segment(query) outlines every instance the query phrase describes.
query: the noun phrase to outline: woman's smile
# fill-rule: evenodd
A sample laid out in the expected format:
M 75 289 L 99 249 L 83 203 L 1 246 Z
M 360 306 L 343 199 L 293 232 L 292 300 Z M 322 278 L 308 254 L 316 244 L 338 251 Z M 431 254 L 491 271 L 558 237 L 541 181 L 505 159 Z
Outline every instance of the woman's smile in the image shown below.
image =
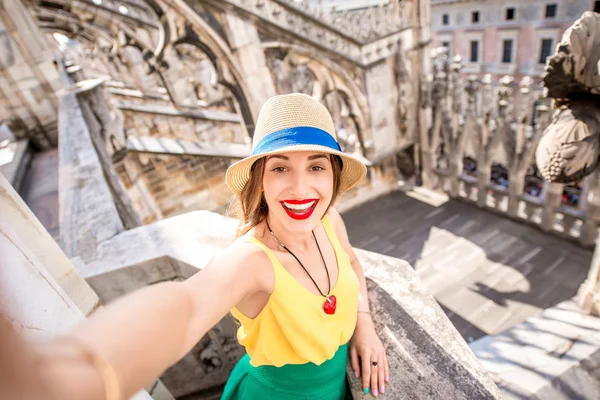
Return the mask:
M 287 214 L 292 218 L 296 220 L 301 220 L 309 218 L 312 214 L 316 207 L 320 199 L 305 199 L 303 200 L 285 200 L 280 202 Z

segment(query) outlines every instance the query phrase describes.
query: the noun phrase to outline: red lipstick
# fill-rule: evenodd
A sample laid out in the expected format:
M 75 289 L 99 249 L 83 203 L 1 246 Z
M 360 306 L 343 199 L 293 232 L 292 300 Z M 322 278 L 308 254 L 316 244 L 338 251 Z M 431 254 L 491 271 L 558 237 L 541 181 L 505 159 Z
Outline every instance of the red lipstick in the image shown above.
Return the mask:
M 302 220 L 306 219 L 310 217 L 314 211 L 319 201 L 318 199 L 306 199 L 302 200 L 290 200 L 280 201 L 280 203 L 290 218 L 297 220 Z M 293 210 L 287 207 L 284 203 L 291 205 L 301 205 L 311 203 L 311 202 L 315 202 L 310 208 L 301 210 Z

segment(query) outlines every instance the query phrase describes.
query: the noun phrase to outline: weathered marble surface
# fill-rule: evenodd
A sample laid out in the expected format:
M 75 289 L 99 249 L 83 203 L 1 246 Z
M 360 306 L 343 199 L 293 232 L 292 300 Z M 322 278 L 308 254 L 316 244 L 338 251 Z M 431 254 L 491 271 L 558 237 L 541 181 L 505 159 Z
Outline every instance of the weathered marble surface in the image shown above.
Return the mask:
M 61 231 L 60 246 L 69 257 L 81 256 L 92 257 L 97 244 L 121 232 L 124 228 L 103 173 L 98 156 L 91 141 L 88 130 L 74 94 L 65 94 L 59 98 L 60 106 L 59 122 L 60 140 L 59 144 L 60 170 L 59 179 L 60 227 Z
M 47 273 L 56 281 L 59 288 L 67 294 L 69 301 L 73 302 L 82 315 L 89 315 L 98 305 L 99 300 L 96 294 L 76 271 L 74 267 L 58 245 L 31 211 L 5 178 L 0 173 L 0 223 L 6 224 L 17 238 L 16 240 L 22 241 L 21 255 L 27 255 L 26 259 L 31 268 L 43 269 L 42 275 Z M 11 266 L 19 263 L 6 256 L 5 251 L 0 251 L 2 257 L 0 261 L 0 271 L 10 275 L 1 279 L 2 283 L 10 286 L 11 281 L 15 284 L 14 289 L 20 290 L 24 287 L 29 287 L 27 279 L 31 279 L 35 282 L 34 276 L 32 275 L 24 281 L 12 280 Z M 32 301 L 39 299 L 43 301 L 43 296 L 33 296 Z M 61 321 L 57 318 L 55 323 L 60 325 Z M 53 315 L 49 311 L 43 315 Z M 0 292 L 9 293 L 1 289 Z M 33 289 L 31 293 L 36 293 Z
M 481 367 L 474 355 L 432 296 L 428 293 L 411 266 L 402 260 L 358 249 L 357 254 L 363 266 L 368 283 L 369 297 L 373 316 L 379 333 L 386 348 L 391 371 L 390 382 L 386 385 L 385 398 L 400 399 L 498 399 L 502 397 L 498 389 L 489 376 Z M 355 399 L 372 398 L 361 394 L 362 382 L 354 378 L 349 367 L 348 374 Z

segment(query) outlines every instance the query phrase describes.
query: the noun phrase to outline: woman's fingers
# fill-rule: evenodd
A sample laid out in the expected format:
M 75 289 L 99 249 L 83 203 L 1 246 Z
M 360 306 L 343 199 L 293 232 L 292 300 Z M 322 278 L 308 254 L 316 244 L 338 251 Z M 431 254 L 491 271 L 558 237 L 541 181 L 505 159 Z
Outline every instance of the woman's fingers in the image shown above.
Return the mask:
M 370 376 L 371 388 L 372 394 L 377 397 L 379 393 L 378 371 L 381 367 L 379 361 L 379 359 L 376 352 L 371 357 L 371 372 Z
M 386 366 L 385 353 L 381 352 L 379 357 L 377 369 L 378 374 L 377 379 L 378 377 L 378 384 L 379 392 L 383 394 L 385 391 L 385 380 Z
M 366 348 L 360 351 L 360 356 L 357 348 L 352 348 L 350 351 L 351 362 L 357 378 L 362 374 L 362 381 L 365 394 L 371 393 L 373 396 L 377 397 L 381 394 L 385 393 L 385 386 L 389 379 L 389 366 L 386 354 L 383 348 L 378 351 L 372 349 Z
M 361 355 L 362 370 L 361 371 L 362 375 L 363 387 L 364 391 L 366 394 L 370 393 L 371 369 L 371 360 L 370 355 L 371 357 L 370 351 L 364 351 Z

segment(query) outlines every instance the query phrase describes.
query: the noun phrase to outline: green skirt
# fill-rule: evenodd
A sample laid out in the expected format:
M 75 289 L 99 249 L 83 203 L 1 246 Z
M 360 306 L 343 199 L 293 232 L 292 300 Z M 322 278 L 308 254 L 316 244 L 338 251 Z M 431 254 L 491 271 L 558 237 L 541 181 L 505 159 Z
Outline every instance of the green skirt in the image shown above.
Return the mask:
M 281 367 L 267 366 L 253 367 L 247 354 L 240 360 L 233 370 L 224 389 L 222 400 L 300 400 L 304 399 L 319 400 L 344 400 L 351 397 L 347 388 L 346 373 L 346 368 L 348 357 L 347 345 L 343 345 L 338 349 L 333 358 L 319 365 L 311 363 L 296 365 L 285 365 Z

